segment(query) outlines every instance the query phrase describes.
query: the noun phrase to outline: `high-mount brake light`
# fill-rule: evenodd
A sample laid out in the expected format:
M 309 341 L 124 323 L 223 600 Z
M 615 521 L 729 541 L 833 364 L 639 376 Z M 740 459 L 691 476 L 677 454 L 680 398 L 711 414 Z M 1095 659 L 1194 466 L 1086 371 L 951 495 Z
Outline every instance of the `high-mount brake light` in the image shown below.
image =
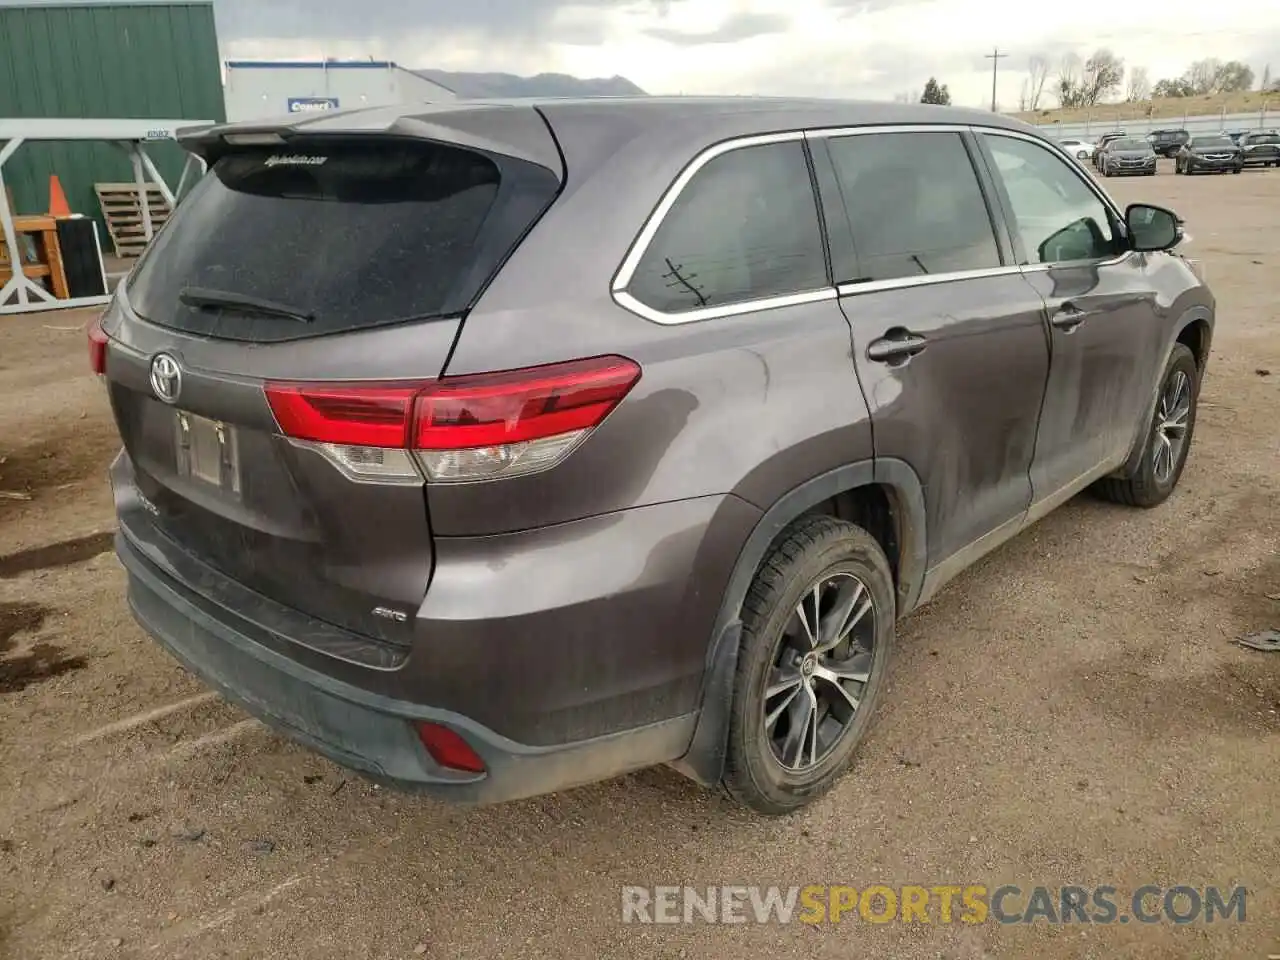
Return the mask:
M 608 356 L 495 373 L 468 375 L 427 382 L 323 383 L 268 383 L 264 390 L 282 433 L 300 445 L 317 450 L 352 480 L 400 483 L 421 482 L 423 472 L 432 482 L 467 482 L 516 476 L 543 470 L 561 461 L 615 408 L 641 377 L 640 365 L 624 357 Z

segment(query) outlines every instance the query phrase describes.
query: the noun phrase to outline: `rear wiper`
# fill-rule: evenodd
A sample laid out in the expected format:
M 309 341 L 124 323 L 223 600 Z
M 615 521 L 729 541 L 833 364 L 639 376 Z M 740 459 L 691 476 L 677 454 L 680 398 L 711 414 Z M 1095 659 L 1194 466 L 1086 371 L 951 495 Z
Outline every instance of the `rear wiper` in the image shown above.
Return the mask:
M 199 309 L 209 309 L 228 308 L 261 315 L 289 319 L 305 323 L 314 321 L 315 315 L 284 304 L 265 299 L 242 294 L 196 287 L 186 287 L 179 295 L 179 300 L 186 305 Z

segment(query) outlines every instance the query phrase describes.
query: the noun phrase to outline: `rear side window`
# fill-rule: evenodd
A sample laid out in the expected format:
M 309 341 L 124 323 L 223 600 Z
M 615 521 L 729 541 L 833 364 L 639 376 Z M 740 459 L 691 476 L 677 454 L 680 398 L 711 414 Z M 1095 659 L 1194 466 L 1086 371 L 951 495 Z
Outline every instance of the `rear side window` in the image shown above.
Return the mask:
M 554 198 L 559 184 L 553 172 L 521 161 L 499 162 L 478 153 L 439 144 L 381 138 L 375 141 L 317 141 L 241 151 L 222 157 L 182 203 L 143 257 L 128 288 L 132 306 L 150 322 L 210 337 L 256 341 L 286 340 L 460 313 L 468 307 L 529 226 Z
M 829 285 L 815 197 L 801 142 L 790 141 L 731 150 L 708 161 L 682 190 L 647 247 L 628 286 L 629 293 L 646 306 L 667 313 L 678 313 L 821 289 Z
M 853 233 L 858 277 L 837 280 L 875 281 L 1000 267 L 1001 259 L 989 211 L 970 158 L 959 133 L 941 132 L 856 135 L 829 140 L 829 149 Z

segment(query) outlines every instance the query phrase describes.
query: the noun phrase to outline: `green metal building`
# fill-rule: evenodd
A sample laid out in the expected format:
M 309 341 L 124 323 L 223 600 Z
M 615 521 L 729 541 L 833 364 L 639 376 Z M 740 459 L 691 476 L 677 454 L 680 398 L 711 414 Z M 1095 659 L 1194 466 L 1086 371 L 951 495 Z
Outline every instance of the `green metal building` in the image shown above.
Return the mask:
M 164 118 L 220 121 L 225 115 L 220 61 L 212 0 L 0 0 L 0 118 Z M 133 181 L 132 169 L 125 153 L 108 143 L 25 143 L 5 166 L 5 183 L 12 189 L 15 214 L 38 214 L 48 210 L 50 174 L 57 174 L 73 211 L 97 218 L 103 244 L 109 244 L 93 183 Z M 149 152 L 172 187 L 181 173 L 183 153 L 175 144 L 157 144 Z

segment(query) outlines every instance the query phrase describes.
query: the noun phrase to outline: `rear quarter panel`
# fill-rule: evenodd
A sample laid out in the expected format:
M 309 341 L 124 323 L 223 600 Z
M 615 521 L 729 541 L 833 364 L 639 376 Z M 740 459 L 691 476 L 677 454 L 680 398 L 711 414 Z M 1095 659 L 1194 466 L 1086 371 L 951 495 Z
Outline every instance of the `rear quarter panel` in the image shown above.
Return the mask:
M 683 125 L 635 136 L 606 110 L 597 117 L 575 113 L 567 131 L 559 127 L 568 172 L 564 191 L 493 282 L 465 324 L 445 373 L 456 375 L 617 353 L 641 363 L 644 375 L 628 397 L 568 460 L 542 474 L 485 484 L 429 486 L 432 525 L 440 535 L 475 535 L 530 528 L 638 506 L 707 495 L 732 494 L 764 510 L 791 488 L 836 466 L 872 457 L 870 425 L 854 372 L 849 328 L 834 299 L 769 311 L 676 325 L 655 324 L 616 305 L 610 293 L 611 280 L 653 208 L 678 174 L 711 139 L 700 140 Z

